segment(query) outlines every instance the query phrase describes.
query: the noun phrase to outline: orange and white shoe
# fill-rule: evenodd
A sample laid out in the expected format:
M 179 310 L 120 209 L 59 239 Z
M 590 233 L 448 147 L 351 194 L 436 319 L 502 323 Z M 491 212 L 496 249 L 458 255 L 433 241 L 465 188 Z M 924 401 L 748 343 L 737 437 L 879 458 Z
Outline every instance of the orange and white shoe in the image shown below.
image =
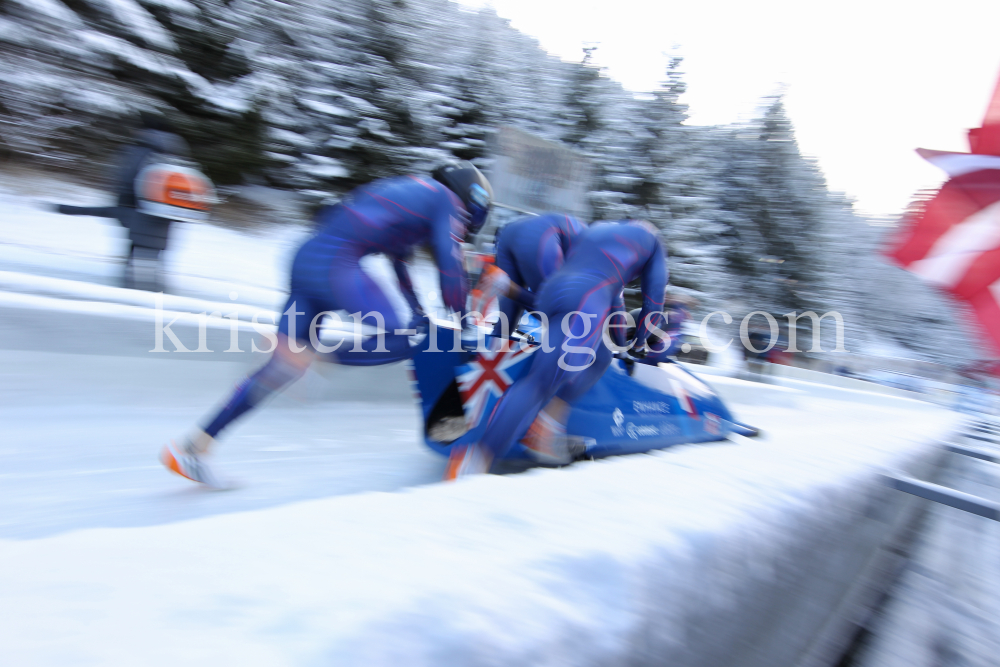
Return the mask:
M 443 481 L 453 481 L 459 478 L 479 474 L 484 474 L 488 472 L 492 463 L 492 454 L 485 448 L 479 445 L 463 445 L 452 448 Z
M 541 463 L 553 465 L 564 465 L 570 463 L 573 459 L 569 445 L 569 439 L 565 432 L 565 426 L 542 410 L 533 422 L 521 443 L 527 448 L 533 457 Z
M 160 457 L 161 462 L 169 470 L 183 477 L 216 489 L 231 488 L 215 474 L 206 459 L 206 454 L 205 450 L 199 451 L 192 445 L 190 440 L 185 439 L 180 446 L 173 439 L 161 450 Z
M 487 264 L 481 274 L 476 286 L 471 293 L 471 311 L 480 314 L 480 321 L 476 324 L 482 324 L 485 318 L 486 312 L 491 302 L 499 296 L 506 294 L 510 287 L 511 281 L 508 275 L 494 264 Z

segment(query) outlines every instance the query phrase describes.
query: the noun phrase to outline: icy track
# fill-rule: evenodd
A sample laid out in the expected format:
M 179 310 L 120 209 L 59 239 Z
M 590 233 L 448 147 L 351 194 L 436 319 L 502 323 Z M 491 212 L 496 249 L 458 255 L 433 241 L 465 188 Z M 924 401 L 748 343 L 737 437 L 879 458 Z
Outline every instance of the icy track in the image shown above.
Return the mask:
M 778 655 L 793 664 L 820 619 L 840 597 L 845 569 L 857 568 L 857 545 L 883 531 L 876 506 L 889 498 L 872 480 L 880 468 L 919 468 L 932 454 L 931 443 L 951 428 L 954 416 L 931 406 L 895 398 L 799 385 L 790 407 L 735 405 L 738 416 L 767 430 L 767 439 L 677 448 L 658 453 L 438 485 L 444 463 L 419 446 L 415 406 L 395 388 L 407 386 L 399 367 L 307 377 L 284 398 L 237 427 L 221 449 L 219 464 L 245 485 L 225 494 L 206 492 L 160 470 L 154 460 L 157 446 L 196 419 L 244 369 L 236 364 L 6 352 L 1 360 L 4 440 L 0 445 L 0 591 L 0 665 L 487 665 L 762 664 Z

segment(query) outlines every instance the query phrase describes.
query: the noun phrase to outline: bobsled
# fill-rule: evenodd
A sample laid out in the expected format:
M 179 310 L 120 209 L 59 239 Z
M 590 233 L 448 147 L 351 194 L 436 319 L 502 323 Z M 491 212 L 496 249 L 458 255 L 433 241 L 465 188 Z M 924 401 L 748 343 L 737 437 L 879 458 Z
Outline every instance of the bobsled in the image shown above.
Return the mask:
M 571 453 L 576 460 L 644 452 L 676 445 L 724 440 L 732 433 L 751 437 L 758 434 L 757 430 L 736 420 L 718 395 L 710 386 L 674 361 L 652 366 L 618 354 L 602 378 L 582 397 L 571 406 L 566 432 L 576 444 Z M 431 325 L 428 334 L 411 359 L 411 377 L 422 411 L 424 438 L 428 448 L 447 456 L 452 447 L 475 443 L 481 439 L 494 406 L 515 381 L 528 372 L 539 345 L 530 333 L 519 332 L 507 339 L 485 335 L 472 345 L 460 339 L 460 329 Z M 503 459 L 531 461 L 532 454 L 518 442 L 506 454 Z

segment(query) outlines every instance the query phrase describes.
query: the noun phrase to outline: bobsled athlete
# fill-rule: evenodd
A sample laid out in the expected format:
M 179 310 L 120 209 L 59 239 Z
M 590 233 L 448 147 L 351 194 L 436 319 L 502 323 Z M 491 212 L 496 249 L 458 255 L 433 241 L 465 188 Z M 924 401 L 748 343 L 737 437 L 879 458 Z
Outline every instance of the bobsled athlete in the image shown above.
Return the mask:
M 472 295 L 471 311 L 483 314 L 493 298 L 499 298 L 500 317 L 493 330 L 494 335 L 503 336 L 514 330 L 525 307 L 532 309 L 537 295 L 545 279 L 561 267 L 575 240 L 587 227 L 574 217 L 552 213 L 515 220 L 501 229 L 496 238 L 496 262 L 486 266 Z
M 640 276 L 643 301 L 630 354 L 641 357 L 646 353 L 646 342 L 651 333 L 662 335 L 664 293 L 668 276 L 666 257 L 655 227 L 644 221 L 626 221 L 619 223 L 594 224 L 578 237 L 571 253 L 561 268 L 549 277 L 538 296 L 536 306 L 548 318 L 547 341 L 536 351 L 528 372 L 516 381 L 495 406 L 480 444 L 452 449 L 445 479 L 488 471 L 493 459 L 504 455 L 515 442 L 524 438 L 524 444 L 543 460 L 561 460 L 564 456 L 553 448 L 565 436 L 565 425 L 571 403 L 586 393 L 608 368 L 612 358 L 612 349 L 604 343 L 604 325 L 610 315 L 621 311 L 621 294 L 626 284 Z
M 410 356 L 409 336 L 424 314 L 403 261 L 417 244 L 429 244 L 438 267 L 443 301 L 448 308 L 461 313 L 466 305 L 467 287 L 461 242 L 467 231 L 475 233 L 485 221 L 492 201 L 492 189 L 486 178 L 469 161 L 438 168 L 429 179 L 413 176 L 380 180 L 354 190 L 339 204 L 320 211 L 318 232 L 299 249 L 293 262 L 289 297 L 278 325 L 277 343 L 267 364 L 241 382 L 222 409 L 202 426 L 178 442 L 173 441 L 162 450 L 161 460 L 169 469 L 185 477 L 209 485 L 219 485 L 205 458 L 222 429 L 300 376 L 316 358 L 317 327 L 324 312 L 343 310 L 349 313 L 373 314 L 384 334 L 369 338 L 354 349 L 336 352 L 335 362 L 350 365 L 375 365 L 399 361 Z M 391 258 L 403 295 L 413 311 L 413 320 L 405 330 L 386 294 L 359 266 L 362 256 L 381 252 Z

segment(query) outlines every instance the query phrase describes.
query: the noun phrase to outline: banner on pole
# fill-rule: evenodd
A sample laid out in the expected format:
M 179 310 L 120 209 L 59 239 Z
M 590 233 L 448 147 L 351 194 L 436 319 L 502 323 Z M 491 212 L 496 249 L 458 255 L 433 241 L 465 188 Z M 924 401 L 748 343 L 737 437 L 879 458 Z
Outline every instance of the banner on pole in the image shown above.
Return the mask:
M 592 165 L 586 158 L 560 143 L 546 140 L 509 126 L 498 128 L 491 142 L 492 166 L 488 175 L 494 191 L 494 199 L 498 204 L 533 213 L 556 212 L 568 214 L 584 219 L 590 218 L 590 207 L 587 196 L 592 176 Z

